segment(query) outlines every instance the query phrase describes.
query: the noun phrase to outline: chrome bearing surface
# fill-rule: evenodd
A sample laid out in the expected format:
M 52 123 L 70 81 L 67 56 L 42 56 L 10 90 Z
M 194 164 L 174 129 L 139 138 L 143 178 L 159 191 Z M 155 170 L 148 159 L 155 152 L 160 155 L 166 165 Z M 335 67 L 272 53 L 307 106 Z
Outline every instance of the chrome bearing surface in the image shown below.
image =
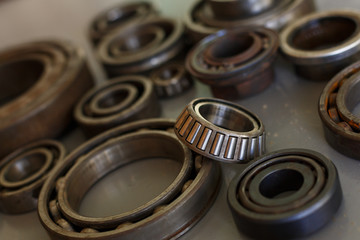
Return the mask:
M 150 79 L 142 76 L 134 75 L 130 75 L 112 79 L 101 85 L 90 90 L 77 104 L 75 110 L 75 119 L 83 130 L 87 136 L 93 136 L 111 128 L 127 122 L 147 118 L 156 117 L 160 115 L 161 109 L 155 93 L 154 87 Z
M 360 13 L 358 12 L 343 10 L 337 11 L 328 11 L 319 13 L 315 13 L 304 17 L 289 25 L 280 35 L 281 50 L 287 59 L 294 63 L 296 72 L 298 75 L 311 80 L 329 80 L 340 70 L 357 60 L 360 55 Z
M 93 84 L 93 80 L 86 63 L 85 54 L 83 50 L 67 41 L 54 40 L 52 41 L 42 41 L 23 44 L 17 46 L 10 49 L 4 50 L 0 53 L 0 76 L 7 80 L 2 81 L 0 88 L 0 157 L 3 157 L 21 146 L 40 139 L 57 137 L 66 128 L 72 120 L 72 114 L 74 105 L 87 90 L 91 88 Z
M 341 204 L 342 198 L 342 192 L 337 171 L 334 165 L 329 159 L 318 153 L 313 151 L 301 149 L 289 149 L 266 154 L 257 159 L 253 162 L 241 173 L 233 179 L 228 188 L 228 202 L 231 209 L 236 224 L 239 230 L 252 238 L 261 239 L 267 238 L 272 239 L 287 239 L 305 236 L 319 229 L 332 219 Z
M 205 38 L 196 45 L 188 55 L 186 61 L 186 68 L 194 78 L 198 79 L 204 83 L 210 85 L 213 95 L 218 98 L 229 100 L 233 100 L 247 97 L 253 95 L 262 91 L 272 83 L 274 75 L 272 64 L 275 59 L 279 43 L 277 35 L 274 31 L 265 28 L 257 27 L 252 29 L 246 28 L 223 30 L 218 32 Z
M 184 92 L 193 86 L 193 80 L 185 69 L 184 65 L 177 62 L 172 62 L 166 64 L 158 69 L 153 71 L 150 76 L 150 78 L 153 82 L 158 97 L 163 98 L 174 97 Z
M 138 2 L 132 3 L 120 4 L 112 7 L 102 12 L 94 18 L 90 26 L 89 33 L 90 38 L 92 42 L 96 45 L 101 39 L 103 37 L 117 27 L 122 26 L 129 24 L 135 24 L 140 22 L 156 14 L 155 10 L 151 4 L 147 2 Z
M 249 0 L 239 1 L 234 1 L 230 0 L 226 1 L 215 1 L 199 0 L 192 6 L 185 17 L 185 26 L 191 42 L 196 43 L 206 36 L 212 34 L 221 29 L 237 27 L 262 26 L 268 28 L 279 30 L 292 21 L 300 17 L 315 11 L 315 5 L 313 0 L 289 0 L 275 1 L 257 0 L 253 1 Z
M 213 98 L 200 98 L 192 101 L 188 105 L 179 116 L 175 125 L 175 132 L 179 139 L 194 151 L 202 155 L 215 160 L 232 163 L 241 163 L 246 162 L 264 153 L 265 151 L 265 132 L 263 124 L 259 118 L 248 110 L 236 104 L 226 101 Z
M 71 153 L 56 169 L 52 175 L 46 182 L 40 194 L 38 212 L 40 220 L 52 239 L 170 239 L 178 237 L 190 229 L 206 212 L 216 197 L 219 186 L 220 172 L 216 163 L 195 155 L 173 135 L 173 121 L 162 119 L 140 121 L 124 125 L 106 132 L 87 142 Z M 172 184 L 157 197 L 144 205 L 129 212 L 108 217 L 95 219 L 81 216 L 77 212 L 77 207 L 86 191 L 97 181 L 112 170 L 142 159 L 150 158 L 155 156 L 169 158 L 183 162 L 182 169 Z M 103 161 L 105 154 L 109 161 Z M 92 168 L 94 163 L 99 167 Z
M 49 175 L 51 171 L 58 163 L 62 161 L 65 156 L 65 148 L 61 143 L 53 140 L 41 140 L 20 148 L 1 160 L 0 169 L 0 211 L 11 214 L 18 214 L 28 212 L 36 209 L 38 200 L 38 195 L 43 184 Z
M 153 69 L 172 59 L 180 53 L 184 47 L 183 36 L 183 26 L 179 21 L 166 18 L 154 17 L 143 22 L 122 27 L 117 28 L 102 38 L 97 48 L 97 52 L 99 59 L 104 66 L 109 76 L 118 76 L 124 74 L 128 74 L 145 72 Z
M 360 155 L 359 151 L 360 145 L 360 121 L 359 117 L 353 114 L 354 107 L 360 102 L 359 96 L 360 66 L 360 62 L 356 62 L 343 70 L 334 77 L 325 87 L 320 97 L 319 104 L 319 114 L 322 121 L 326 140 L 332 147 L 343 154 L 353 158 L 360 159 Z

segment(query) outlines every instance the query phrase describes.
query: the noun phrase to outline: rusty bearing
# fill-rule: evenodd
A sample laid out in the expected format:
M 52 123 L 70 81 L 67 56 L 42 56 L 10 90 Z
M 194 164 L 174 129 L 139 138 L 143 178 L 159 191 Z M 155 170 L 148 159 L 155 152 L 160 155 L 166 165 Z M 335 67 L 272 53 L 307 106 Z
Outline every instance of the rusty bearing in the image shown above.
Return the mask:
M 239 29 L 223 30 L 207 37 L 197 44 L 188 55 L 186 61 L 186 67 L 192 76 L 211 86 L 212 93 L 215 97 L 230 100 L 248 97 L 262 91 L 272 83 L 274 76 L 274 72 L 272 67 L 272 63 L 275 59 L 278 47 L 278 38 L 276 33 L 269 29 L 259 27 L 254 29 Z
M 158 69 L 154 70 L 150 75 L 151 80 L 153 81 L 156 92 L 158 97 L 162 98 L 173 97 L 179 95 L 193 86 L 193 81 L 191 77 L 184 67 L 184 65 L 177 62 L 172 62 L 164 65 Z
M 76 120 L 86 135 L 90 137 L 98 134 L 106 130 L 124 123 L 141 119 L 160 116 L 161 109 L 155 93 L 154 86 L 148 78 L 142 76 L 132 75 L 120 77 L 110 80 L 103 84 L 90 90 L 88 93 L 86 93 L 76 106 L 74 115 Z
M 359 150 L 360 146 L 360 118 L 351 112 L 360 101 L 358 92 L 360 85 L 360 62 L 356 62 L 343 70 L 334 77 L 325 87 L 320 97 L 319 104 L 319 114 L 323 123 L 324 131 L 327 142 L 335 149 L 343 154 L 353 158 L 360 159 L 360 154 Z
M 328 11 L 309 15 L 302 18 L 290 25 L 280 35 L 281 49 L 286 58 L 293 62 L 295 66 L 296 73 L 305 78 L 312 80 L 329 80 L 342 69 L 357 60 L 360 55 L 360 16 L 359 12 L 341 10 L 337 11 Z
M 165 18 L 155 17 L 143 22 L 122 27 L 117 28 L 103 38 L 99 43 L 97 51 L 100 60 L 104 66 L 109 76 L 116 76 L 124 74 L 128 74 L 145 72 L 155 68 L 168 61 L 178 55 L 184 47 L 183 36 L 183 27 L 180 21 Z
M 94 45 L 95 45 L 107 34 L 117 27 L 122 26 L 129 24 L 136 24 L 156 14 L 156 12 L 151 3 L 147 2 L 138 2 L 132 3 L 120 4 L 112 7 L 102 12 L 95 17 L 90 26 L 89 30 L 89 34 L 90 38 Z
M 196 43 L 206 36 L 212 34 L 221 29 L 237 27 L 262 26 L 276 30 L 279 30 L 292 21 L 315 10 L 314 0 L 284 0 L 280 1 L 268 0 L 246 0 L 242 1 L 232 0 L 227 0 L 223 1 L 219 0 L 199 0 L 192 6 L 185 17 L 185 25 L 191 42 Z
M 18 149 L 1 160 L 0 171 L 0 211 L 12 214 L 17 214 L 35 210 L 37 206 L 39 192 L 43 184 L 49 175 L 50 171 L 65 157 L 65 148 L 61 143 L 53 140 L 40 140 Z
M 38 212 L 40 220 L 52 239 L 144 239 L 171 239 L 182 235 L 201 219 L 216 197 L 220 181 L 220 172 L 216 163 L 195 155 L 178 140 L 173 133 L 173 121 L 161 119 L 144 120 L 128 124 L 113 129 L 92 139 L 71 153 L 55 170 L 42 189 L 39 199 Z M 155 199 L 131 211 L 125 213 L 103 218 L 91 218 L 79 216 L 76 212 L 79 203 L 86 192 L 99 179 L 111 171 L 139 160 L 153 157 L 162 157 L 183 163 L 183 167 L 172 184 Z M 109 161 L 104 161 L 102 156 L 106 157 Z
M 20 146 L 39 139 L 56 137 L 66 128 L 72 119 L 73 106 L 88 89 L 94 84 L 87 66 L 84 53 L 82 50 L 65 41 L 43 41 L 24 44 L 2 52 L 0 54 L 0 66 L 1 76 L 7 81 L 1 81 L 0 86 L 0 140 L 1 144 L 0 149 L 0 156 L 3 156 L 15 150 Z

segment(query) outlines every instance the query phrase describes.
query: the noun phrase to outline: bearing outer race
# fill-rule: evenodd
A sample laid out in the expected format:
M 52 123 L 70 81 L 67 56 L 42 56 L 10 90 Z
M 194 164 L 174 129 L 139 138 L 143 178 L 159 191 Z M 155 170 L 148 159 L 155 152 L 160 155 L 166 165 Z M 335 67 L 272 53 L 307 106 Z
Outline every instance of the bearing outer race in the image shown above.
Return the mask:
M 106 130 L 124 123 L 137 120 L 159 116 L 161 112 L 161 108 L 156 96 L 153 84 L 150 79 L 139 75 L 129 75 L 112 79 L 101 85 L 92 89 L 83 96 L 76 106 L 74 114 L 76 120 L 86 135 L 90 137 L 98 134 Z M 95 97 L 103 91 L 103 90 L 112 88 L 112 86 L 123 85 L 131 85 L 136 87 L 138 92 L 138 98 L 125 109 L 101 116 L 91 116 L 85 112 L 86 105 Z
M 281 50 L 287 59 L 295 65 L 297 74 L 311 80 L 328 80 L 332 77 L 339 71 L 350 64 L 357 60 L 360 54 L 360 16 L 358 12 L 347 10 L 339 10 L 337 11 L 327 11 L 311 14 L 299 19 L 288 26 L 281 32 L 280 36 Z M 336 17 L 348 19 L 354 22 L 356 26 L 356 28 L 352 34 L 347 39 L 336 45 L 324 49 L 316 50 L 304 50 L 294 47 L 291 41 L 295 33 L 311 22 L 318 21 L 324 19 L 336 18 Z
M 34 42 L 20 45 L 0 53 L 0 63 L 3 64 L 19 61 L 26 59 L 40 62 L 44 67 L 41 77 L 25 92 L 11 101 L 0 107 L 0 140 L 2 143 L 0 149 L 0 157 L 2 157 L 18 148 L 18 147 L 43 138 L 52 138 L 58 136 L 68 125 L 72 120 L 72 114 L 74 103 L 94 84 L 86 63 L 84 52 L 70 43 L 65 41 L 55 40 L 51 41 Z
M 344 69 L 332 78 L 325 87 L 322 92 L 320 96 L 318 108 L 319 115 L 322 121 L 325 137 L 330 146 L 339 152 L 351 158 L 360 159 L 360 155 L 359 151 L 360 145 L 360 133 L 352 131 L 347 131 L 342 127 L 340 126 L 330 118 L 328 111 L 330 107 L 329 102 L 330 94 L 337 93 L 342 81 L 345 81 L 350 78 L 354 76 L 360 72 L 360 61 L 358 61 Z M 340 118 L 340 122 L 345 120 L 341 119 Z
M 32 143 L 28 145 L 22 147 L 13 152 L 1 160 L 0 171 L 10 162 L 14 159 L 23 154 L 34 149 L 40 148 L 44 148 L 48 149 L 53 152 L 53 156 L 52 164 L 48 170 L 41 176 L 26 184 L 17 188 L 12 188 L 10 189 L 5 187 L 0 184 L 0 211 L 9 214 L 19 214 L 35 210 L 37 207 L 38 199 L 38 195 L 43 184 L 50 175 L 51 172 L 54 167 L 61 162 L 62 162 L 66 154 L 66 151 L 62 143 L 54 140 L 41 140 Z
M 88 233 L 70 232 L 57 225 L 51 217 L 49 212 L 48 205 L 54 193 L 57 179 L 65 174 L 76 161 L 80 157 L 100 145 L 112 138 L 143 129 L 169 131 L 175 123 L 171 120 L 163 119 L 149 119 L 135 122 L 118 127 L 108 131 L 92 139 L 78 148 L 69 155 L 61 165 L 57 166 L 52 175 L 46 182 L 40 194 L 39 201 L 38 213 L 42 224 L 47 231 L 51 239 L 96 239 L 100 240 L 113 239 L 147 239 L 174 239 L 182 235 L 198 222 L 207 211 L 214 201 L 220 186 L 220 170 L 218 166 L 215 162 L 204 159 L 201 167 L 197 175 L 191 185 L 176 199 L 160 211 L 145 219 L 124 228 L 94 233 Z
M 265 135 L 266 137 L 264 126 L 260 118 L 248 110 L 236 104 L 223 100 L 212 98 L 198 98 L 190 102 L 179 116 L 177 119 L 175 126 L 175 133 L 179 139 L 191 149 L 201 155 L 214 160 L 230 163 L 244 163 L 260 155 L 264 154 L 265 150 Z M 229 129 L 216 125 L 203 117 L 196 109 L 199 104 L 211 104 L 223 108 L 222 112 L 225 112 L 230 109 L 248 120 L 253 126 L 251 130 L 242 132 Z M 216 120 L 218 120 L 218 115 Z
M 342 201 L 342 192 L 336 168 L 330 160 L 318 153 L 310 150 L 300 149 L 288 149 L 266 154 L 257 159 L 253 162 L 241 173 L 234 178 L 230 184 L 228 190 L 228 203 L 231 209 L 236 225 L 241 232 L 253 238 L 260 239 L 266 238 L 273 239 L 287 239 L 305 236 L 319 229 L 332 219 L 334 215 L 337 211 Z M 271 161 L 275 161 L 279 157 L 287 157 L 291 158 L 292 155 L 301 156 L 314 160 L 314 164 L 320 164 L 327 172 L 327 179 L 325 185 L 318 195 L 314 196 L 314 199 L 302 206 L 295 208 L 291 211 L 275 214 L 265 214 L 254 212 L 245 208 L 239 203 L 238 196 L 238 187 L 242 180 L 254 167 L 266 164 Z
M 184 49 L 183 32 L 184 31 L 182 23 L 179 21 L 166 18 L 154 17 L 144 22 L 135 25 L 131 25 L 117 28 L 103 38 L 97 48 L 97 56 L 104 66 L 109 76 L 116 76 L 124 74 L 129 74 L 145 72 L 155 68 L 168 61 L 178 55 Z M 133 56 L 128 53 L 125 58 L 120 55 L 113 57 L 109 55 L 109 47 L 114 40 L 121 37 L 127 37 L 151 26 L 160 27 L 169 32 L 165 33 L 165 38 L 161 44 L 155 47 L 148 49 L 144 49 L 144 51 L 136 51 L 136 55 Z
M 126 25 L 131 24 L 136 24 L 140 22 L 144 21 L 151 16 L 156 15 L 156 11 L 150 3 L 146 2 L 138 2 L 134 3 L 125 3 L 127 4 L 122 3 L 105 10 L 97 15 L 93 20 L 89 28 L 89 37 L 93 44 L 97 45 L 100 40 L 107 34 L 117 27 Z M 116 11 L 124 13 L 131 11 L 135 11 L 135 15 L 129 18 L 123 19 L 117 19 L 116 21 L 109 24 L 107 22 L 101 29 L 97 26 L 102 24 L 100 23 L 107 21 L 107 17 L 110 13 Z

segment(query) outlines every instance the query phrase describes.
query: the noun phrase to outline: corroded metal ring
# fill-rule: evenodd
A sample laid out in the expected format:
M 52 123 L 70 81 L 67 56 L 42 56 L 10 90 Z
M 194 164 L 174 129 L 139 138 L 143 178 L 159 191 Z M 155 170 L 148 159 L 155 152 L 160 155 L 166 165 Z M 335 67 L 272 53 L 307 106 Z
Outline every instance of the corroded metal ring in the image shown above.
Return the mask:
M 151 73 L 150 78 L 153 82 L 158 97 L 162 98 L 173 97 L 178 95 L 182 93 L 192 87 L 193 83 L 192 79 L 189 75 L 182 63 L 172 62 L 164 65 L 158 69 L 155 70 Z
M 262 91 L 272 83 L 274 76 L 274 72 L 272 67 L 272 63 L 275 59 L 279 42 L 277 35 L 274 31 L 265 28 L 257 27 L 258 28 L 246 29 L 243 28 L 239 29 L 223 30 L 207 37 L 197 44 L 188 55 L 186 61 L 186 67 L 192 76 L 211 86 L 212 93 L 216 97 L 224 99 L 231 100 L 247 97 L 253 95 Z
M 56 137 L 66 128 L 72 119 L 73 106 L 80 98 L 93 84 L 92 78 L 86 64 L 84 52 L 80 49 L 65 41 L 43 41 L 24 44 L 1 52 L 0 55 L 0 65 L 1 77 L 8 79 L 0 84 L 0 142 L 2 143 L 0 147 L 0 157 L 5 155 L 19 147 L 39 139 Z
M 225 162 L 241 163 L 246 162 L 264 153 L 265 151 L 265 134 L 264 126 L 259 118 L 248 110 L 236 104 L 222 100 L 210 98 L 200 98 L 191 101 L 178 118 L 175 127 L 175 132 L 179 139 L 194 151 L 209 158 Z
M 39 199 L 38 212 L 40 220 L 52 239 L 140 239 L 144 236 L 150 239 L 168 239 L 180 236 L 190 229 L 206 212 L 216 197 L 220 182 L 220 172 L 217 164 L 200 156 L 196 156 L 177 140 L 173 133 L 174 121 L 162 119 L 153 119 L 135 122 L 118 127 L 96 137 L 84 144 L 70 154 L 55 170 L 42 189 Z M 166 192 L 162 199 L 166 202 L 161 203 L 158 198 L 156 209 L 154 205 L 138 216 L 124 216 L 120 222 L 115 218 L 112 224 L 110 219 L 103 225 L 96 224 L 91 227 L 73 220 L 62 212 L 64 205 L 58 202 L 67 199 L 73 204 L 79 203 L 74 196 L 66 196 L 66 192 L 70 194 L 74 194 L 74 183 L 76 189 L 81 191 L 80 195 L 83 196 L 87 189 L 93 185 L 98 178 L 110 171 L 134 160 L 148 158 L 156 155 L 178 160 L 187 156 L 191 159 L 186 160 L 194 166 L 185 165 L 192 170 L 190 175 L 188 169 L 181 172 L 179 182 L 184 183 L 183 187 L 170 192 L 171 198 Z M 104 167 L 99 173 L 94 167 L 92 172 L 81 168 L 93 161 L 98 162 L 102 159 L 95 159 L 100 154 L 104 154 L 113 147 L 117 152 L 109 163 L 101 162 Z M 82 187 L 76 188 L 80 182 L 85 183 L 74 176 L 80 170 L 89 181 L 84 189 Z M 133 148 L 135 142 L 140 144 L 135 145 L 146 151 L 138 151 Z M 131 144 L 131 147 L 115 148 L 121 144 Z M 128 157 L 116 157 L 120 154 Z M 164 148 L 169 150 L 164 152 Z
M 232 211 L 233 216 L 239 230 L 250 237 L 260 239 L 266 238 L 275 239 L 287 239 L 297 237 L 305 236 L 319 229 L 323 226 L 331 219 L 341 204 L 342 196 L 342 192 L 336 168 L 331 161 L 322 155 L 313 151 L 301 149 L 291 149 L 274 152 L 264 155 L 254 161 L 241 173 L 233 179 L 228 188 L 228 202 Z
M 37 206 L 38 195 L 43 184 L 51 171 L 58 163 L 62 161 L 65 156 L 65 148 L 61 143 L 53 140 L 41 140 L 20 148 L 3 159 L 1 160 L 0 171 L 0 211 L 12 214 L 17 214 L 35 210 Z
M 145 77 L 134 75 L 133 76 L 129 75 L 112 79 L 101 85 L 90 90 L 78 103 L 75 108 L 75 119 L 83 130 L 87 136 L 93 136 L 111 128 L 127 122 L 147 118 L 156 117 L 160 115 L 161 109 L 155 93 L 154 87 L 151 81 Z
M 140 22 L 156 14 L 156 12 L 151 3 L 147 2 L 138 2 L 134 3 L 129 3 L 117 5 L 110 8 L 102 12 L 95 17 L 90 26 L 89 31 L 89 35 L 92 42 L 96 45 L 100 40 L 104 36 L 113 30 L 114 28 L 128 24 L 135 24 Z
M 114 29 L 112 32 L 105 36 L 99 43 L 97 50 L 98 56 L 105 68 L 109 76 L 117 76 L 123 74 L 127 74 L 145 72 L 155 68 L 175 57 L 180 53 L 184 46 L 182 34 L 183 34 L 183 27 L 180 21 L 165 18 L 155 17 L 144 22 Z M 111 46 L 119 44 L 122 43 L 116 47 L 122 50 L 114 55 L 110 50 Z
M 296 73 L 305 78 L 312 80 L 329 80 L 340 70 L 357 60 L 360 55 L 360 14 L 357 12 L 344 10 L 340 11 L 328 11 L 309 15 L 302 18 L 288 26 L 281 34 L 280 39 L 282 52 L 295 66 Z
M 360 133 L 359 126 L 360 122 L 358 117 L 351 113 L 356 105 L 356 104 L 360 102 L 358 91 L 360 78 L 360 62 L 356 62 L 343 70 L 334 77 L 325 87 L 319 99 L 319 114 L 322 121 L 326 140 L 332 147 L 343 154 L 353 158 L 360 159 L 360 155 L 359 151 L 360 145 Z
M 262 26 L 276 30 L 280 30 L 288 23 L 300 17 L 315 11 L 315 5 L 313 0 L 295 0 L 273 1 L 266 1 L 260 0 L 256 1 L 263 7 L 254 8 L 257 4 L 249 4 L 249 1 L 215 1 L 199 0 L 192 6 L 185 17 L 185 26 L 191 42 L 195 43 L 210 34 L 212 34 L 221 29 L 237 27 Z M 222 5 L 222 9 L 217 5 Z

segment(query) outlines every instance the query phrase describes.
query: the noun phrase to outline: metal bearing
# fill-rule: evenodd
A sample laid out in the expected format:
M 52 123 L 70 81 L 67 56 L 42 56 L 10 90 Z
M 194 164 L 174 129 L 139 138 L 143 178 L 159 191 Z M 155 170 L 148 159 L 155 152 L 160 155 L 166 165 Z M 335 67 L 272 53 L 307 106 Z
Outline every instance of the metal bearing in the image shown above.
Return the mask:
M 1 52 L 0 55 L 1 75 L 8 81 L 2 81 L 0 97 L 0 140 L 1 144 L 0 149 L 0 158 L 20 147 L 18 146 L 24 145 L 39 139 L 56 137 L 65 129 L 72 120 L 72 113 L 74 105 L 87 90 L 91 88 L 93 84 L 93 80 L 86 63 L 84 52 L 79 48 L 65 41 L 44 41 L 24 44 Z
M 132 3 L 120 4 L 112 7 L 102 12 L 95 17 L 90 26 L 89 30 L 89 34 L 90 38 L 95 46 L 101 39 L 104 36 L 110 32 L 117 27 L 122 26 L 129 24 L 136 24 L 156 14 L 156 12 L 151 3 L 147 2 L 138 2 Z
M 274 152 L 264 155 L 254 161 L 241 173 L 233 179 L 228 188 L 228 202 L 231 209 L 236 224 L 239 230 L 250 237 L 258 239 L 286 239 L 305 236 L 319 229 L 332 219 L 341 204 L 342 198 L 342 192 L 336 168 L 331 161 L 322 155 L 313 151 L 301 149 L 291 149 Z
M 360 13 L 358 12 L 344 10 L 338 11 L 329 11 L 311 14 L 300 19 L 290 25 L 281 33 L 280 37 L 281 49 L 286 58 L 290 61 L 294 63 L 296 72 L 298 75 L 311 80 L 329 80 L 340 70 L 357 60 L 360 55 Z
M 112 32 L 103 37 L 98 46 L 97 51 L 99 59 L 104 66 L 109 76 L 118 76 L 124 74 L 128 74 L 145 72 L 155 68 L 172 59 L 180 53 L 184 47 L 183 36 L 183 27 L 180 21 L 165 18 L 155 17 L 143 22 L 114 29 Z
M 360 145 L 360 131 L 359 126 L 360 122 L 358 117 L 351 113 L 356 105 L 360 100 L 358 96 L 360 76 L 360 63 L 359 61 L 349 66 L 336 75 L 325 87 L 319 99 L 319 106 L 318 108 L 320 117 L 322 121 L 326 140 L 332 147 L 343 154 L 353 158 L 360 159 L 360 155 L 359 151 Z
M 53 140 L 41 140 L 20 148 L 7 156 L 1 160 L 0 169 L 0 211 L 11 214 L 16 214 L 28 212 L 36 209 L 38 200 L 38 195 L 43 184 L 51 171 L 58 163 L 62 161 L 65 156 L 65 148 L 61 143 Z
M 40 220 L 52 239 L 169 239 L 175 238 L 182 235 L 200 220 L 215 199 L 220 185 L 220 170 L 215 162 L 193 155 L 173 134 L 173 121 L 162 119 L 152 119 L 139 121 L 121 126 L 113 129 L 90 140 L 71 153 L 54 171 L 43 187 L 39 199 L 38 212 Z M 171 192 L 166 190 L 156 198 L 155 202 L 151 202 L 139 212 L 135 209 L 132 213 L 138 214 L 118 215 L 113 218 L 103 219 L 87 226 L 83 220 L 74 221 L 64 209 L 67 204 L 63 200 L 67 201 L 76 209 L 79 199 L 75 196 L 67 196 L 66 193 L 83 195 L 96 180 L 108 172 L 138 159 L 142 159 L 154 156 L 160 156 L 177 160 L 182 159 L 187 162 L 179 174 L 177 183 L 170 186 Z M 96 162 L 101 164 L 102 168 L 83 169 L 83 167 Z M 110 162 L 102 161 L 102 154 L 106 154 L 110 149 L 114 154 L 108 155 Z M 85 177 L 89 182 L 83 181 L 75 176 L 79 172 L 83 172 Z M 80 184 L 79 192 L 72 191 Z M 179 189 L 180 183 L 184 183 L 183 187 Z M 125 148 L 115 148 L 121 145 Z M 125 147 L 129 143 L 132 147 Z M 86 184 L 84 189 L 81 183 Z
M 274 1 L 254 0 L 237 1 L 233 0 L 221 1 L 213 0 L 215 1 L 199 0 L 192 6 L 185 17 L 185 22 L 186 30 L 192 43 L 196 43 L 208 35 L 216 32 L 221 29 L 238 27 L 261 26 L 276 30 L 280 30 L 288 23 L 300 17 L 315 11 L 315 5 L 313 0 L 290 0 Z
M 106 130 L 124 123 L 136 120 L 147 118 L 156 117 L 160 115 L 161 109 L 155 93 L 154 87 L 150 79 L 142 76 L 134 75 L 130 75 L 120 77 L 110 80 L 103 84 L 90 90 L 89 92 L 85 94 L 75 107 L 75 119 L 83 130 L 86 135 L 90 137 L 98 134 Z
M 163 98 L 173 97 L 178 95 L 182 93 L 192 87 L 193 83 L 192 79 L 189 75 L 184 66 L 184 65 L 177 62 L 172 62 L 164 65 L 158 69 L 155 70 L 151 73 L 150 78 L 153 82 L 158 97 Z
M 202 155 L 215 160 L 232 163 L 243 163 L 265 153 L 265 132 L 263 124 L 257 116 L 248 110 L 236 104 L 227 101 L 211 98 L 198 98 L 189 103 L 178 118 L 175 127 L 175 132 L 179 139 L 194 151 Z
M 231 100 L 248 97 L 262 91 L 272 83 L 274 75 L 272 64 L 275 59 L 279 43 L 277 35 L 274 31 L 265 28 L 257 27 L 258 28 L 246 29 L 243 28 L 239 29 L 223 30 L 207 37 L 197 44 L 188 55 L 186 61 L 186 67 L 192 76 L 198 79 L 206 84 L 210 85 L 214 97 Z

